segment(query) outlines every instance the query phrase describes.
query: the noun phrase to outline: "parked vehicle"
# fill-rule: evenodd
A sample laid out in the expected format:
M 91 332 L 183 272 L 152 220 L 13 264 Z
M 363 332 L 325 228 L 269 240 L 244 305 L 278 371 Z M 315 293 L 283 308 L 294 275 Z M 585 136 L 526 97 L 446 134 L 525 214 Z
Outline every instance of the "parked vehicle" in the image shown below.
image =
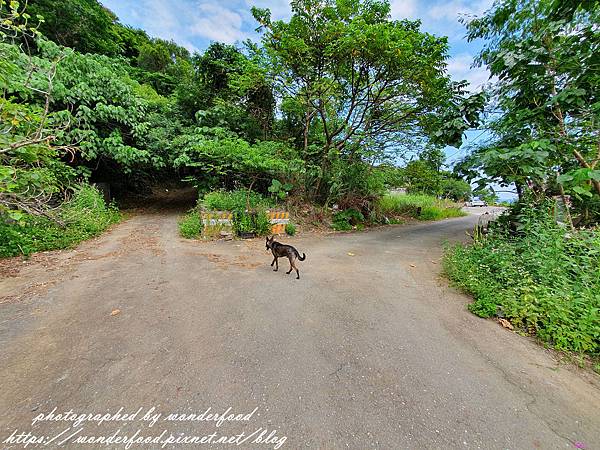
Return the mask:
M 488 206 L 487 202 L 483 200 L 477 199 L 472 199 L 474 200 L 465 203 L 465 206 L 468 207 L 484 207 Z

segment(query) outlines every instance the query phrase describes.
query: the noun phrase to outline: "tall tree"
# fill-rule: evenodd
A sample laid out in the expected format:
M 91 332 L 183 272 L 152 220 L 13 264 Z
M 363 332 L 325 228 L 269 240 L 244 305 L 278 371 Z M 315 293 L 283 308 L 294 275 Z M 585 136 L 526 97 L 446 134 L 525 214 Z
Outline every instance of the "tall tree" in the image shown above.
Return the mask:
M 323 144 L 316 162 L 320 169 L 315 185 L 316 195 L 321 195 L 322 181 L 334 161 L 342 156 L 350 161 L 360 159 L 362 152 L 371 153 L 392 147 L 397 149 L 408 137 L 421 136 L 428 132 L 431 116 L 442 112 L 456 91 L 445 70 L 448 46 L 446 40 L 421 31 L 419 21 L 390 21 L 390 6 L 388 1 L 322 0 L 293 0 L 292 6 L 293 15 L 289 21 L 271 21 L 270 10 L 253 8 L 253 13 L 264 32 L 263 43 L 269 57 L 272 75 L 283 99 L 293 98 L 305 113 L 304 147 L 308 151 L 310 128 L 318 124 L 322 133 Z
M 485 15 L 468 23 L 468 39 L 485 38 L 487 42 L 478 59 L 498 79 L 493 91 L 495 112 L 490 123 L 495 137 L 476 150 L 468 162 L 471 167 L 485 172 L 492 178 L 506 183 L 515 182 L 519 187 L 529 184 L 541 195 L 557 180 L 567 186 L 576 196 L 590 198 L 600 196 L 600 69 L 600 33 L 597 26 L 600 21 L 600 3 L 596 0 L 574 1 L 568 2 L 557 0 L 501 0 Z

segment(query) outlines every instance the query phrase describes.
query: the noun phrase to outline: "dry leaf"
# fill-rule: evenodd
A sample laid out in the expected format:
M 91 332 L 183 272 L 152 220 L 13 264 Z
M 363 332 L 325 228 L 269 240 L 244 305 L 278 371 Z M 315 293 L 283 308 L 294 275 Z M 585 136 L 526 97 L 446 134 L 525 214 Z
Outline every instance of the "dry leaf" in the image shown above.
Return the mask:
M 499 321 L 501 325 L 505 328 L 512 330 L 515 328 L 513 326 L 508 320 L 501 318 L 500 317 Z
M 414 267 L 412 268 L 416 267 L 415 264 L 410 264 L 410 267 Z
M 351 256 L 355 256 L 355 254 L 351 252 L 348 252 L 348 255 Z
M 120 309 L 116 309 L 112 311 L 110 315 L 112 316 L 116 316 L 116 315 L 120 314 L 121 310 Z

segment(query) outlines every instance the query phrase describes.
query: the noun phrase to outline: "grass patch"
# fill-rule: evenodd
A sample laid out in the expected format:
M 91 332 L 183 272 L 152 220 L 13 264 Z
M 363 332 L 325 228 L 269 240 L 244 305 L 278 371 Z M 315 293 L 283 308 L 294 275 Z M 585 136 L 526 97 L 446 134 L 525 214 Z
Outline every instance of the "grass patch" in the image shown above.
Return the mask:
M 201 217 L 199 212 L 195 208 L 180 218 L 178 223 L 180 235 L 187 239 L 194 239 L 199 238 L 202 232 L 203 227 Z
M 524 210 L 518 218 L 521 226 L 517 235 L 508 232 L 507 219 L 501 220 L 496 228 L 492 228 L 489 235 L 468 246 L 457 245 L 447 249 L 444 261 L 444 270 L 453 283 L 474 297 L 474 302 L 468 307 L 472 312 L 483 317 L 498 316 L 509 320 L 517 330 L 529 334 L 534 334 L 557 349 L 600 356 L 600 230 L 583 230 L 571 232 L 554 224 L 548 208 Z
M 85 240 L 100 234 L 111 225 L 119 221 L 121 216 L 117 209 L 112 205 L 107 206 L 102 196 L 94 187 L 87 185 L 78 186 L 71 199 L 61 205 L 56 217 L 65 223 L 64 228 L 48 218 L 27 215 L 18 223 L 0 222 L 0 257 L 7 257 L 21 255 L 28 255 L 35 252 L 67 248 L 72 247 Z
M 291 223 L 286 224 L 285 229 L 285 233 L 290 236 L 294 236 L 296 233 L 296 227 L 293 223 L 289 222 Z
M 412 217 L 421 220 L 440 220 L 448 218 L 465 216 L 466 215 L 458 204 L 448 200 L 442 200 L 432 196 L 420 194 L 387 194 L 378 201 L 377 208 L 378 214 L 385 216 L 395 216 Z

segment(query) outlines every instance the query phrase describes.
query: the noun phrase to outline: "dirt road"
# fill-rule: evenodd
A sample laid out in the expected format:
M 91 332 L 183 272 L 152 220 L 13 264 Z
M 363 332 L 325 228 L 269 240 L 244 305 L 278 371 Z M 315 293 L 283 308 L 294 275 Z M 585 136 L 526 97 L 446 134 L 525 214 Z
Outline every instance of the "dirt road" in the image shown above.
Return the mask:
M 146 214 L 132 217 L 103 236 L 72 251 L 38 255 L 0 282 L 0 448 L 23 448 L 14 439 L 21 431 L 46 440 L 47 446 L 85 447 L 75 439 L 82 436 L 119 435 L 160 436 L 162 440 L 136 447 L 160 448 L 165 439 L 194 435 L 251 436 L 238 448 L 417 449 L 457 448 L 508 449 L 600 448 L 600 389 L 596 377 L 557 363 L 551 353 L 528 339 L 506 331 L 494 322 L 480 319 L 466 311 L 467 299 L 439 279 L 441 248 L 445 240 L 462 240 L 477 216 L 437 222 L 388 227 L 369 232 L 343 235 L 307 235 L 287 240 L 308 256 L 300 265 L 301 280 L 285 274 L 286 262 L 274 273 L 262 241 L 199 243 L 178 238 L 175 214 Z M 56 412 L 92 413 L 139 412 L 130 422 L 115 420 L 106 423 L 45 420 L 55 407 Z M 212 412 L 255 413 L 240 421 L 166 420 L 169 413 L 201 414 L 210 407 Z M 97 442 L 87 448 L 124 448 L 116 443 L 103 447 Z M 187 447 L 170 439 L 164 448 Z M 213 448 L 230 448 L 236 445 L 206 445 Z M 161 414 L 152 428 L 151 414 Z

